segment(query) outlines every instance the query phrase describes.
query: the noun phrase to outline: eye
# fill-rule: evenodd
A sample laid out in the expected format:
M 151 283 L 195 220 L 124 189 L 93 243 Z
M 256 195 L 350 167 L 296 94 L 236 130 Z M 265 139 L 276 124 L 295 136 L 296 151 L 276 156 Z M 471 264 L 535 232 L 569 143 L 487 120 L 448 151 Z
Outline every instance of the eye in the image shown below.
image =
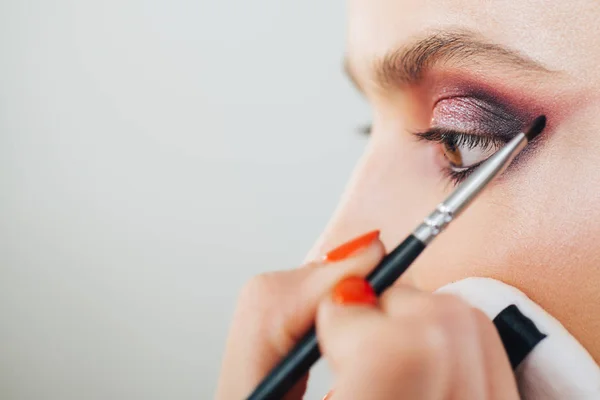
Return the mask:
M 440 141 L 440 145 L 444 156 L 447 160 L 451 169 L 456 172 L 464 171 L 483 162 L 497 151 L 501 144 L 494 144 L 489 138 L 474 135 L 456 134 L 442 136 Z
M 438 143 L 440 151 L 443 155 L 447 163 L 445 171 L 453 181 L 459 182 L 468 176 L 473 169 L 492 155 L 504 144 L 504 141 L 487 136 L 458 132 L 441 128 L 433 128 L 425 132 L 415 134 L 419 139 Z
M 479 95 L 459 96 L 442 98 L 433 105 L 430 129 L 425 133 L 417 134 L 421 139 L 437 142 L 445 165 L 442 171 L 457 183 L 467 177 L 474 168 L 488 158 L 522 129 L 527 118 L 522 117 L 522 112 L 511 107 L 497 98 L 481 93 Z

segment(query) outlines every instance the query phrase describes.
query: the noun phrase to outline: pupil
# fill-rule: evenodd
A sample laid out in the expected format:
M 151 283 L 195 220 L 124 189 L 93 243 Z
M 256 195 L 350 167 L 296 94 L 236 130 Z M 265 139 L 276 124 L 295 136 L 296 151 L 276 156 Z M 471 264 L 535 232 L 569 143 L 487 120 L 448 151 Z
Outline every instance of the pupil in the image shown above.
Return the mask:
M 448 140 L 444 143 L 443 147 L 443 151 L 444 155 L 449 162 L 453 167 L 462 167 L 462 158 L 461 154 L 456 145 L 454 138 L 448 138 Z

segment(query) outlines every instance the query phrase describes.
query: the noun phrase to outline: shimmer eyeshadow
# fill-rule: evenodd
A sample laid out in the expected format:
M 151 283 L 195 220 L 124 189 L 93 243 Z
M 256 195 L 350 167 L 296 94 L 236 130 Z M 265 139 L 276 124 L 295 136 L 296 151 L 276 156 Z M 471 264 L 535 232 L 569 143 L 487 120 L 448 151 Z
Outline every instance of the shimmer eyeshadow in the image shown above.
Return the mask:
M 525 127 L 526 121 L 515 112 L 513 112 L 504 106 L 490 101 L 475 97 L 468 97 L 454 97 L 440 100 L 436 104 L 433 111 L 432 122 L 432 126 L 477 135 L 496 136 L 500 139 L 507 141 L 511 139 Z

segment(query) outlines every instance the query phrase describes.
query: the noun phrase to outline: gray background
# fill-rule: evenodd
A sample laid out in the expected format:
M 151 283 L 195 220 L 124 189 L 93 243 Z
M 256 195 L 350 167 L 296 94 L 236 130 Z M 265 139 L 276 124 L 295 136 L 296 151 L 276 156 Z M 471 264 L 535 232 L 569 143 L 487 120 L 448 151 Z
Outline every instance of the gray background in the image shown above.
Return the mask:
M 366 141 L 353 131 L 369 118 L 367 107 L 341 75 L 345 33 L 344 2 L 300 0 L 117 0 L 0 0 L 0 396 L 1 400 L 50 399 L 210 399 L 213 394 L 228 323 L 239 287 L 251 276 L 265 270 L 287 268 L 299 263 L 323 228 Z M 328 390 L 328 376 L 320 371 L 307 399 L 319 398 Z

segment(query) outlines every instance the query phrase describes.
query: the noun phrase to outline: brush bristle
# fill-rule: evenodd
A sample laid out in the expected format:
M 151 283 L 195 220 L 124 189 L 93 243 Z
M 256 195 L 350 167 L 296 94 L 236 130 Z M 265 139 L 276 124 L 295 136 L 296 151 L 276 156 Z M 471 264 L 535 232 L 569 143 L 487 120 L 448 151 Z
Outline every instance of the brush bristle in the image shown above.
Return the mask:
M 528 142 L 530 142 L 541 133 L 544 129 L 546 125 L 546 119 L 545 115 L 541 115 L 534 119 L 525 133 L 527 138 Z

